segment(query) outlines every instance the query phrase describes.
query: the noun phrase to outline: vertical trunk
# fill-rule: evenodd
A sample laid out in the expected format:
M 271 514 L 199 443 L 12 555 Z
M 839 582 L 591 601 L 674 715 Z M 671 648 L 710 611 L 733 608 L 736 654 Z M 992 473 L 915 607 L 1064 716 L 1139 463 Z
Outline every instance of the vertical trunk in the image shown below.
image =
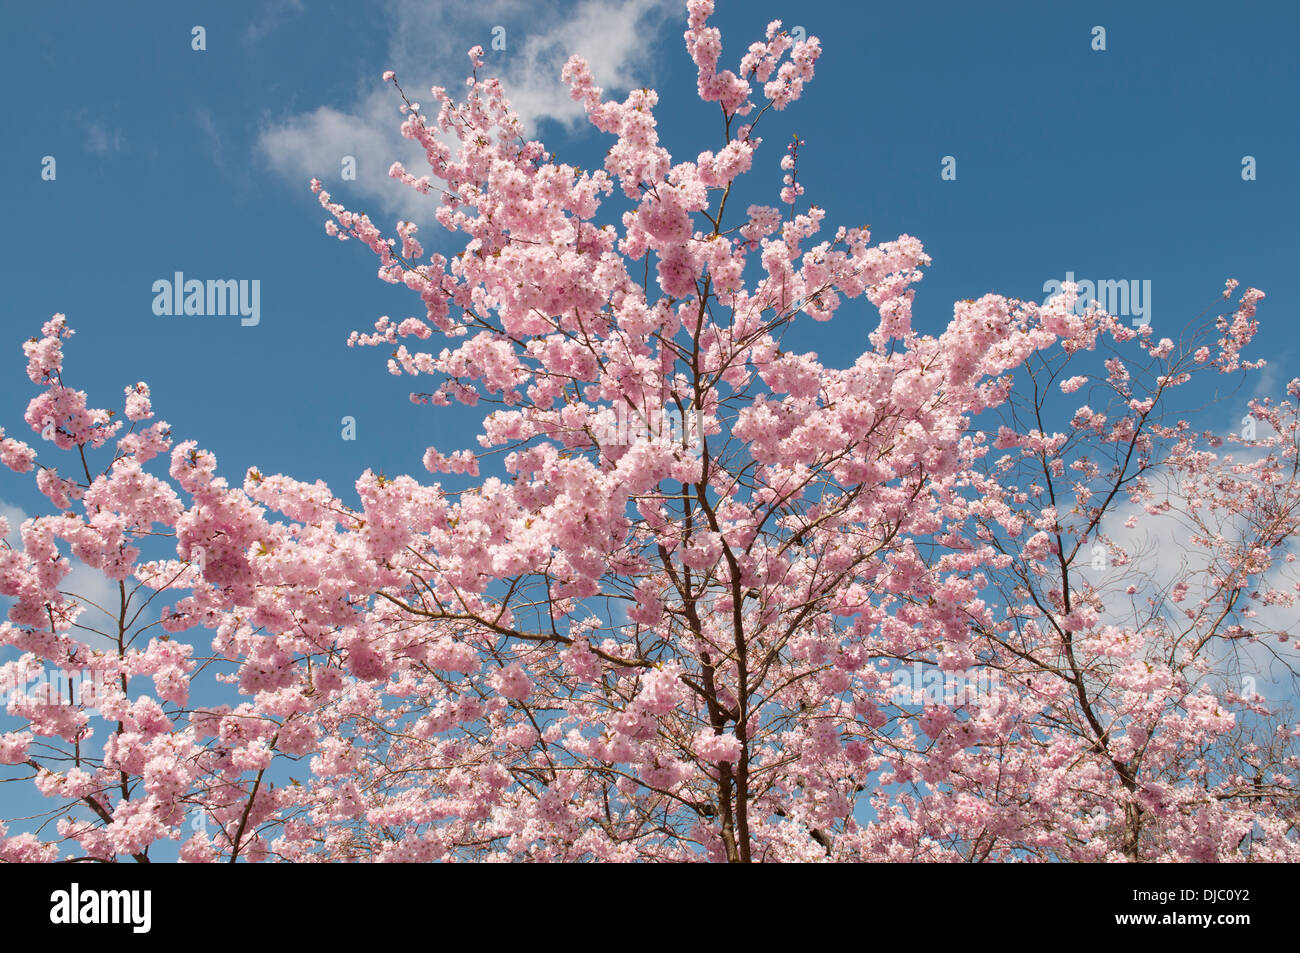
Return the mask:
M 743 745 L 736 775 L 736 820 L 738 844 L 738 862 L 751 863 L 751 851 L 748 816 L 748 767 L 749 757 L 748 742 L 745 736 L 745 728 L 743 722 L 737 725 L 737 736 Z
M 736 816 L 733 810 L 733 773 L 728 762 L 718 762 L 718 789 L 717 798 L 721 828 L 721 835 L 728 862 L 734 863 L 742 860 L 737 845 Z M 703 682 L 710 718 L 710 723 L 716 733 L 721 734 L 725 727 L 723 712 L 717 700 L 715 670 L 709 656 L 706 652 L 701 658 Z M 743 849 L 747 857 L 747 817 L 744 822 L 746 832 Z
M 1141 807 L 1135 804 L 1127 804 L 1125 808 L 1125 824 L 1122 848 L 1125 857 L 1131 862 L 1141 862 L 1139 847 L 1143 818 Z

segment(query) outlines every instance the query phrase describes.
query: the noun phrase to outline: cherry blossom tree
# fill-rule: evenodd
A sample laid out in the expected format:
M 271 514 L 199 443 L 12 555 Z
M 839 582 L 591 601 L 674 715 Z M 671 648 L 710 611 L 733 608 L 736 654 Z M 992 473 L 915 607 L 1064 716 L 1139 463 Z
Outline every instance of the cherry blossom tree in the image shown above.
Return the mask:
M 68 323 L 57 314 L 23 347 L 36 395 L 24 415 L 43 451 L 0 432 L 0 462 L 34 479 L 52 509 L 17 526 L 21 544 L 0 549 L 0 594 L 11 603 L 0 636 L 8 685 L 50 666 L 94 676 L 81 698 L 13 693 L 8 713 L 23 724 L 0 735 L 5 785 L 34 785 L 50 807 L 39 828 L 0 833 L 0 860 L 157 859 L 172 840 L 182 860 L 1299 860 L 1296 723 L 1252 688 L 1260 664 L 1291 666 L 1297 586 L 1291 549 L 1300 521 L 1300 379 L 1280 402 L 1253 400 L 1258 440 L 1198 432 L 1172 410 L 1177 399 L 1261 366 L 1241 358 L 1255 331 L 1256 289 L 1176 343 L 1124 325 L 1067 286 L 1044 305 L 992 294 L 959 303 L 938 337 L 913 330 L 914 286 L 931 260 L 911 235 L 873 245 L 867 227 L 827 229 L 798 179 L 799 138 L 786 146 L 778 205 L 736 206 L 767 116 L 798 101 L 822 51 L 817 37 L 797 42 L 775 20 L 729 71 L 708 0 L 689 0 L 686 39 L 702 102 L 718 104 L 722 147 L 676 162 L 657 141 L 654 90 L 607 101 L 578 56 L 561 75 L 595 127 L 614 140 L 599 170 L 559 163 L 523 130 L 496 78 L 479 79 L 481 48 L 463 102 L 435 86 L 436 116 L 401 93 L 402 134 L 425 149 L 428 173 L 390 172 L 424 196 L 462 251 L 427 254 L 410 221 L 390 236 L 312 182 L 333 237 L 364 242 L 379 256 L 379 278 L 417 292 L 424 313 L 353 335 L 350 344 L 390 350 L 389 372 L 428 379 L 415 403 L 485 406 L 477 450 L 428 447 L 422 462 L 439 480 L 362 473 L 350 503 L 323 485 L 250 469 L 238 486 L 217 475 L 216 459 L 154 418 L 146 384 L 127 386 L 122 414 L 95 408 L 63 379 Z M 782 348 L 801 321 L 858 321 L 871 312 L 867 349 L 848 363 Z M 71 557 L 112 583 L 118 598 L 101 606 L 70 588 Z M 1172 526 L 1179 549 L 1141 553 L 1135 530 Z

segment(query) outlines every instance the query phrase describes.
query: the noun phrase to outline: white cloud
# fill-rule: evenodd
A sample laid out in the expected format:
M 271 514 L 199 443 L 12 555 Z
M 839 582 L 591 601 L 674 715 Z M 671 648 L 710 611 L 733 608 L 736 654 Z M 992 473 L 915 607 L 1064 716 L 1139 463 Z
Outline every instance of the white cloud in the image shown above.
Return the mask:
M 458 97 L 470 68 L 466 50 L 477 43 L 487 51 L 482 75 L 498 74 L 528 136 L 538 137 L 540 124 L 549 120 L 571 128 L 584 120 L 583 106 L 571 100 L 559 74 L 567 57 L 575 52 L 588 60 L 595 80 L 610 95 L 653 84 L 652 57 L 661 28 L 672 14 L 685 14 L 678 0 L 584 0 L 576 5 L 552 0 L 486 0 L 473 6 L 417 0 L 394 0 L 387 62 L 373 64 L 374 84 L 349 104 L 328 104 L 285 118 L 262 131 L 258 145 L 276 171 L 300 188 L 314 175 L 322 180 L 338 200 L 349 207 L 425 223 L 431 221 L 436 199 L 418 194 L 386 176 L 393 161 L 398 159 L 416 176 L 428 170 L 421 149 L 398 133 L 400 100 L 390 86 L 380 85 L 379 73 L 393 68 L 411 100 L 430 108 L 429 87 L 439 84 Z M 356 181 L 338 181 L 344 155 L 356 158 Z M 491 50 L 494 26 L 505 28 L 505 51 Z
M 87 627 L 76 631 L 75 636 L 96 647 L 98 636 L 92 630 L 112 636 L 116 630 L 120 599 L 118 583 L 108 578 L 100 571 L 87 566 L 74 557 L 68 557 L 73 567 L 60 583 L 60 590 L 83 605 L 86 609 L 78 619 L 78 625 Z
M 67 546 L 59 546 L 71 565 L 70 572 L 60 581 L 59 590 L 83 603 L 86 609 L 78 621 L 80 625 L 110 633 L 115 629 L 120 598 L 118 584 L 99 571 L 88 566 L 67 552 Z M 23 509 L 0 499 L 0 514 L 9 524 L 5 540 L 13 548 L 22 548 L 20 532 L 21 524 L 30 517 Z M 5 598 L 0 601 L 0 619 L 14 602 L 11 598 Z M 94 644 L 96 635 L 79 629 L 78 636 Z
M 1092 543 L 1080 552 L 1083 574 L 1106 591 L 1102 622 L 1123 626 L 1148 617 L 1142 612 L 1148 598 L 1155 598 L 1160 606 L 1177 580 L 1188 581 L 1187 595 L 1174 611 L 1161 613 L 1175 624 L 1192 624 L 1176 613 L 1195 608 L 1203 598 L 1214 598 L 1208 573 L 1213 551 L 1189 544 L 1190 535 L 1203 532 L 1189 516 L 1193 509 L 1182 488 L 1171 479 L 1162 482 L 1152 475 L 1154 500 L 1170 502 L 1172 509 L 1164 514 L 1149 514 L 1143 505 L 1126 501 L 1112 509 L 1102 521 L 1101 531 L 1114 547 L 1128 556 L 1129 563 L 1101 571 L 1088 569 Z M 1296 621 L 1296 607 L 1261 606 L 1252 601 L 1238 604 L 1255 608 L 1257 615 L 1245 623 L 1251 632 L 1288 633 L 1291 639 L 1283 643 L 1274 635 L 1262 635 L 1258 641 L 1218 641 L 1212 658 L 1216 669 L 1229 678 L 1230 687 L 1240 692 L 1238 677 L 1253 676 L 1258 693 L 1274 702 L 1296 700 L 1297 682 L 1293 673 L 1300 671 L 1300 627 Z M 1290 540 L 1266 575 L 1252 580 L 1256 589 L 1291 590 L 1298 578 L 1294 566 L 1283 562 L 1287 552 L 1298 552 L 1294 542 Z M 1221 510 L 1216 514 L 1203 507 L 1194 510 L 1205 527 L 1231 541 L 1250 537 L 1240 520 Z M 1259 455 L 1226 447 L 1220 453 L 1232 452 L 1235 459 L 1243 462 Z M 1124 587 L 1132 583 L 1138 591 L 1132 596 L 1124 595 Z M 1132 516 L 1136 525 L 1130 529 L 1123 524 Z
M 0 516 L 8 522 L 8 530 L 5 536 L 5 541 L 12 547 L 21 547 L 20 526 L 28 518 L 28 514 L 19 507 L 0 500 Z
M 405 140 L 396 132 L 398 121 L 392 92 L 378 91 L 345 111 L 324 105 L 311 112 L 297 115 L 263 132 L 258 144 L 278 172 L 305 193 L 309 178 L 320 178 L 336 200 L 355 210 L 377 210 L 419 222 L 428 222 L 432 213 L 431 198 L 420 195 L 389 178 L 386 170 L 399 158 L 408 169 L 419 170 L 422 153 L 418 146 Z M 345 155 L 354 157 L 357 180 L 337 183 Z
M 518 51 L 510 54 L 501 78 L 529 136 L 537 136 L 537 123 L 546 118 L 571 127 L 585 120 L 584 106 L 571 98 L 567 87 L 559 80 L 560 69 L 569 56 L 576 53 L 586 58 L 597 84 L 609 90 L 624 91 L 651 83 L 648 73 L 654 38 L 667 15 L 681 5 L 660 0 L 626 0 L 620 4 L 602 0 L 586 0 L 544 32 L 529 31 Z

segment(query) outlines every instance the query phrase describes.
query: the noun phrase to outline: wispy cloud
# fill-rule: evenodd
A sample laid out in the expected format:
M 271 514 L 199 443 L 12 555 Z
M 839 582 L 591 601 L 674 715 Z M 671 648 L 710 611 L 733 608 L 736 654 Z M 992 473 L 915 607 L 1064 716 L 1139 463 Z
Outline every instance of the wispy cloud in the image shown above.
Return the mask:
M 204 107 L 199 107 L 192 111 L 192 117 L 208 144 L 210 158 L 220 168 L 226 168 L 225 155 L 225 148 L 222 136 L 217 128 L 211 111 Z
M 21 546 L 20 526 L 28 518 L 28 514 L 19 507 L 0 500 L 0 516 L 6 520 L 8 528 L 4 538 L 14 548 Z
M 1183 488 L 1170 474 L 1151 477 L 1155 499 L 1171 503 L 1171 510 L 1158 514 L 1147 513 L 1143 504 L 1125 501 L 1102 519 L 1102 534 L 1118 551 L 1127 555 L 1129 563 L 1099 571 L 1087 569 L 1089 548 L 1082 553 L 1084 572 L 1092 582 L 1108 589 L 1102 622 L 1122 626 L 1146 617 L 1141 608 L 1150 597 L 1162 604 L 1177 580 L 1188 582 L 1187 596 L 1173 611 L 1167 604 L 1162 614 L 1171 626 L 1191 627 L 1180 611 L 1196 607 L 1200 600 L 1221 598 L 1211 581 L 1212 564 L 1223 564 L 1210 550 L 1188 544 L 1193 533 L 1219 533 L 1230 542 L 1249 538 L 1249 530 L 1237 516 L 1192 505 Z M 1207 655 L 1231 688 L 1242 691 L 1242 677 L 1251 676 L 1260 694 L 1274 702 L 1295 702 L 1298 686 L 1294 673 L 1300 672 L 1300 648 L 1294 640 L 1282 641 L 1270 634 L 1256 640 L 1220 640 Z M 1294 607 L 1253 604 L 1255 615 L 1246 625 L 1251 631 L 1297 634 Z M 1283 561 L 1296 548 L 1288 543 L 1268 572 L 1252 580 L 1258 589 L 1290 590 L 1296 583 L 1296 571 Z M 1232 455 L 1243 462 L 1260 454 L 1238 451 Z M 1138 591 L 1130 598 L 1119 587 L 1132 583 Z M 1202 525 L 1190 517 L 1194 511 Z
M 116 622 L 120 597 L 118 583 L 73 556 L 63 547 L 63 555 L 69 559 L 70 570 L 60 583 L 59 590 L 87 608 L 78 621 L 80 627 L 73 634 L 94 647 L 99 647 L 105 631 L 112 630 Z M 0 516 L 9 524 L 4 540 L 16 549 L 23 547 L 20 532 L 21 524 L 32 516 L 18 506 L 0 499 Z M 4 618 L 14 599 L 0 597 L 0 618 Z M 128 581 L 128 591 L 135 586 Z M 137 600 L 148 598 L 142 594 Z M 152 616 L 158 616 L 156 608 Z
M 111 128 L 99 121 L 90 121 L 83 124 L 84 142 L 87 150 L 96 155 L 106 155 L 123 151 L 123 141 L 120 129 Z
M 288 19 L 304 11 L 303 0 L 277 0 L 277 2 L 264 2 L 260 7 L 260 14 L 249 23 L 246 33 L 246 40 L 250 43 L 256 43 L 273 32 Z
M 499 75 L 528 135 L 538 136 L 545 121 L 571 128 L 584 119 L 582 105 L 571 100 L 559 74 L 565 60 L 574 52 L 587 58 L 596 81 L 611 95 L 653 83 L 652 56 L 664 24 L 684 6 L 676 0 L 585 0 L 577 4 L 548 0 L 489 0 L 473 5 L 439 3 L 428 0 L 396 0 L 390 7 L 392 22 L 387 62 L 373 64 L 374 86 L 351 103 L 327 104 L 283 119 L 262 130 L 258 148 L 279 174 L 298 187 L 316 175 L 347 205 L 425 223 L 433 216 L 431 201 L 387 177 L 387 170 L 396 159 L 417 175 L 426 169 L 421 149 L 399 136 L 400 102 L 391 87 L 380 86 L 379 73 L 391 67 L 413 100 L 429 104 L 428 87 L 441 84 L 456 96 L 470 67 L 465 52 L 476 43 L 486 49 L 484 72 Z M 339 182 L 343 156 L 355 157 L 356 181 Z M 505 50 L 492 50 L 493 30 L 503 27 Z

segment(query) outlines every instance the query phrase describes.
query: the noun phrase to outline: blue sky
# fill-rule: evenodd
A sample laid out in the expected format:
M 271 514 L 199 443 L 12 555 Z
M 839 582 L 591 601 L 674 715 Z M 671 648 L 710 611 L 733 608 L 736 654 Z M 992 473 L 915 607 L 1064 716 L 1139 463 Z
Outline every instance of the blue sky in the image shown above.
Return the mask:
M 348 332 L 419 312 L 413 293 L 378 281 L 370 250 L 323 234 L 324 213 L 306 186 L 313 174 L 348 208 L 367 211 L 389 234 L 397 217 L 416 220 L 427 252 L 458 250 L 431 219 L 434 206 L 385 176 L 394 158 L 423 171 L 398 133 L 398 98 L 379 73 L 393 67 L 413 98 L 427 102 L 430 83 L 462 89 L 469 45 L 485 46 L 486 73 L 500 72 L 529 126 L 561 160 L 597 167 L 611 141 L 587 125 L 558 78 L 567 54 L 583 52 L 607 95 L 645 85 L 658 89 L 661 142 L 682 162 L 720 144 L 716 109 L 695 99 L 694 69 L 683 47 L 684 3 L 644 0 L 431 2 L 271 2 L 90 4 L 11 5 L 5 12 L 5 141 L 0 153 L 0 260 L 6 293 L 0 352 L 0 427 L 35 444 L 21 416 L 35 390 L 22 372 L 21 342 L 57 311 L 78 331 L 67 348 L 65 380 L 90 393 L 92 405 L 120 409 L 123 386 L 147 380 L 157 415 L 218 456 L 221 472 L 237 484 L 248 466 L 326 483 L 347 500 L 363 469 L 423 477 L 422 452 L 472 446 L 479 411 L 411 405 L 406 395 L 425 384 L 388 375 L 383 350 L 346 348 Z M 914 324 L 936 334 L 949 323 L 953 301 L 992 292 L 1042 300 L 1044 282 L 1065 277 L 1151 281 L 1153 331 L 1172 337 L 1219 296 L 1227 277 L 1266 291 L 1255 355 L 1269 356 L 1274 393 L 1299 372 L 1294 278 L 1300 244 L 1297 129 L 1299 5 L 1284 3 L 1210 3 L 1036 2 L 889 4 L 722 0 L 713 21 L 723 32 L 723 65 L 731 67 L 772 18 L 820 37 L 824 53 L 801 101 L 768 120 L 748 186 L 753 200 L 775 205 L 785 140 L 799 133 L 804 200 L 827 208 L 827 226 L 871 224 L 875 241 L 917 235 L 935 261 L 918 290 Z M 152 284 L 178 271 L 190 278 L 260 280 L 261 321 L 154 315 Z M 858 298 L 828 324 L 806 324 L 797 340 L 837 365 L 851 364 L 877 320 L 869 303 Z M 30 479 L 0 472 L 0 503 L 11 512 L 46 511 Z M 1246 408 L 1243 394 L 1207 413 L 1205 424 L 1231 430 Z M 340 181 L 342 156 L 357 158 L 358 180 Z M 356 418 L 357 440 L 341 440 L 342 417 Z M 944 156 L 957 159 L 956 181 L 939 177 Z M 1255 157 L 1257 180 L 1242 181 L 1242 158 Z M 505 27 L 506 50 L 490 49 L 494 26 Z M 57 178 L 41 180 L 43 157 L 55 157 Z M 205 27 L 205 51 L 190 48 L 195 25 Z M 1106 29 L 1106 50 L 1091 49 L 1097 25 Z
M 68 378 L 102 405 L 116 406 L 126 383 L 149 381 L 158 415 L 217 454 L 222 472 L 238 479 L 248 466 L 326 482 L 345 495 L 362 469 L 418 473 L 425 446 L 448 450 L 471 443 L 472 413 L 410 405 L 411 380 L 388 376 L 383 352 L 345 347 L 347 332 L 413 313 L 414 295 L 376 280 L 369 250 L 329 239 L 306 180 L 317 174 L 347 206 L 369 211 L 388 231 L 398 216 L 423 221 L 426 249 L 453 251 L 416 197 L 384 174 L 410 147 L 397 134 L 397 99 L 378 74 L 392 66 L 414 94 L 435 82 L 460 89 L 469 45 L 484 44 L 488 71 L 500 70 L 551 151 L 580 166 L 595 166 L 611 142 L 581 121 L 557 76 L 568 51 L 584 52 L 606 92 L 649 84 L 659 90 L 662 141 L 680 159 L 717 146 L 716 108 L 695 102 L 693 69 L 683 47 L 684 5 L 643 0 L 558 4 L 495 1 L 475 6 L 399 0 L 388 3 L 136 3 L 129 14 L 98 4 L 17 5 L 6 10 L 6 146 L 0 153 L 0 254 L 6 286 L 0 424 L 16 435 L 32 388 L 21 372 L 19 344 L 56 310 L 79 332 L 68 349 Z M 1171 334 L 1216 299 L 1227 276 L 1264 288 L 1262 346 L 1283 383 L 1297 372 L 1291 279 L 1300 242 L 1295 113 L 1298 75 L 1293 49 L 1300 9 L 1290 4 L 1240 4 L 1230 16 L 1211 4 L 1040 3 L 804 4 L 722 1 L 716 15 L 730 66 L 774 17 L 819 36 L 825 51 L 805 98 L 771 121 L 748 182 L 774 204 L 784 140 L 794 131 L 804 138 L 800 178 L 833 225 L 871 223 L 877 241 L 908 233 L 922 239 L 935 262 L 919 288 L 916 325 L 937 333 L 950 319 L 953 300 L 991 292 L 1042 299 L 1042 283 L 1055 277 L 1151 280 L 1153 330 Z M 181 270 L 187 277 L 260 279 L 261 323 L 247 328 L 230 318 L 158 317 L 151 312 L 152 282 Z M 827 325 L 808 325 L 805 341 L 825 356 L 858 353 L 875 318 L 862 298 Z M 38 502 L 27 482 L 0 476 L 0 500 L 24 506 Z M 358 181 L 340 182 L 341 155 L 358 157 Z M 1256 156 L 1258 180 L 1242 181 L 1242 156 Z M 957 158 L 957 181 L 939 178 L 944 155 Z M 358 420 L 354 443 L 339 437 L 344 414 Z M 206 27 L 206 51 L 191 50 L 191 27 Z M 57 180 L 41 181 L 41 159 L 56 157 Z M 1107 50 L 1091 50 L 1093 25 L 1106 27 Z M 489 49 L 495 25 L 506 27 L 506 51 Z

